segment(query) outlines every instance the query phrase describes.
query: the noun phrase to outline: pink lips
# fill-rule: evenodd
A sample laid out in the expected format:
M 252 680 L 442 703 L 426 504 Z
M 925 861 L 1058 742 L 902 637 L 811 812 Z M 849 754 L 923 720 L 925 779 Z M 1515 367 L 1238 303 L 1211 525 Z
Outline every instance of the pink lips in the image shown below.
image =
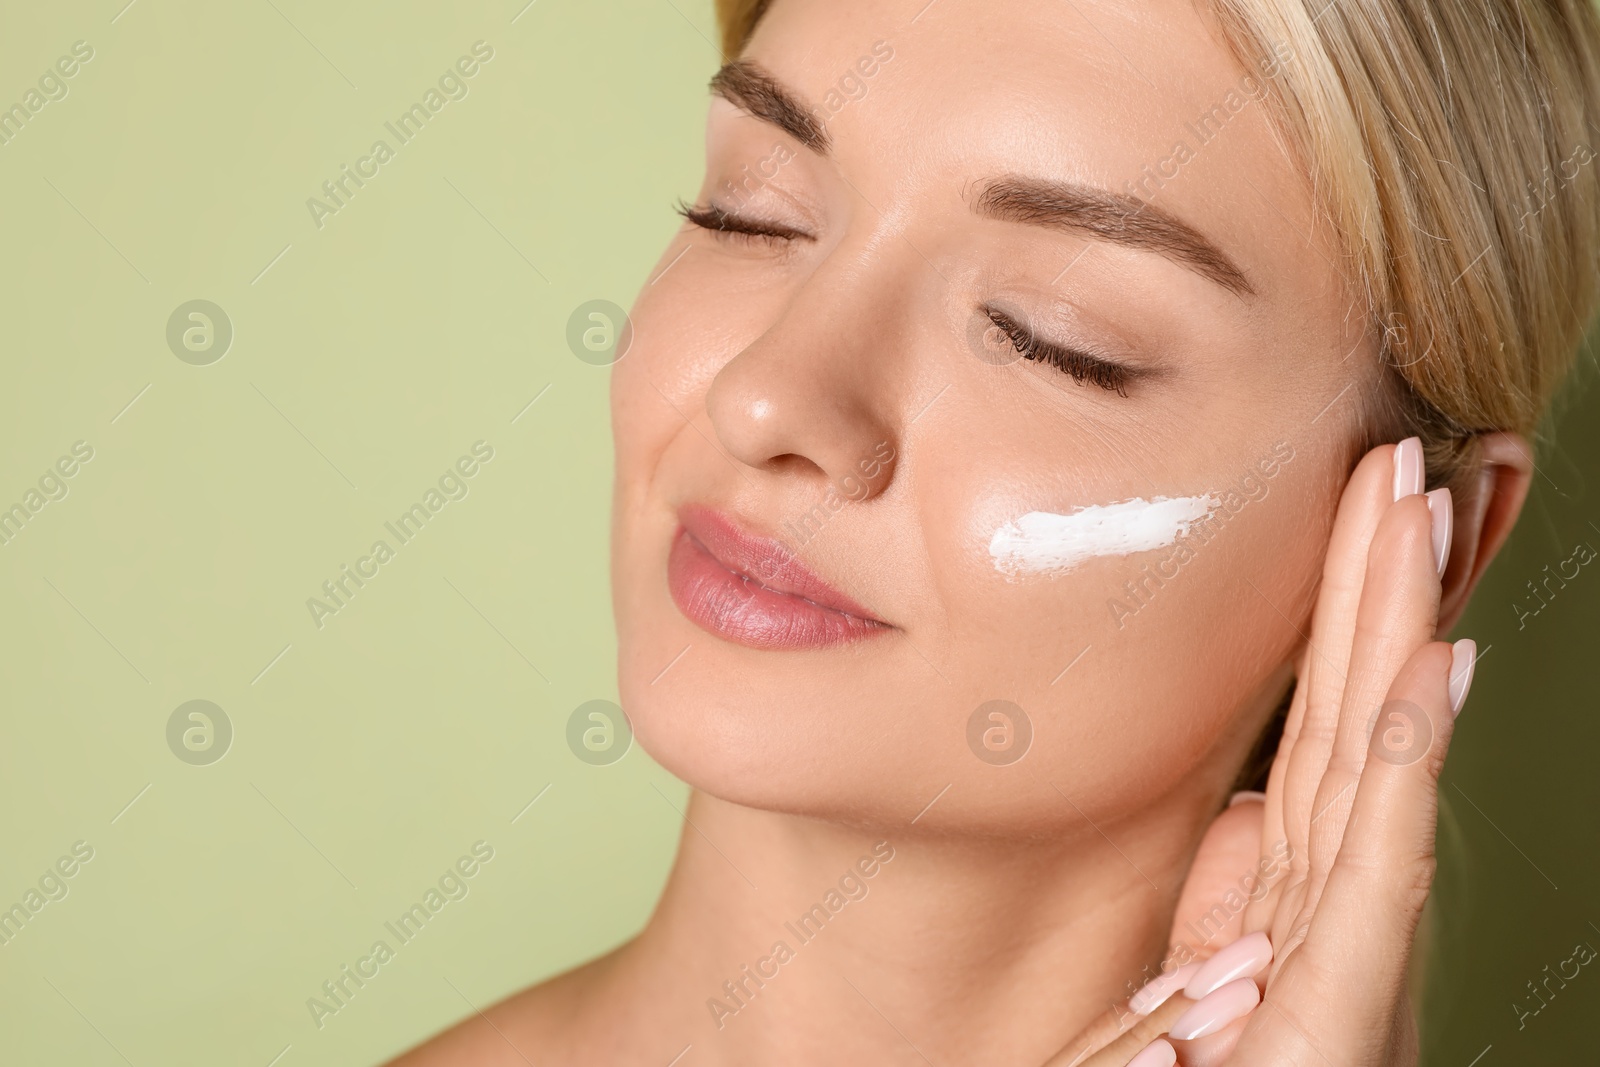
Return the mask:
M 719 513 L 701 506 L 686 506 L 679 511 L 680 527 L 673 540 L 667 561 L 668 583 L 672 597 L 682 613 L 705 630 L 733 642 L 755 648 L 775 650 L 817 649 L 862 639 L 892 629 L 799 562 L 781 542 L 745 532 Z

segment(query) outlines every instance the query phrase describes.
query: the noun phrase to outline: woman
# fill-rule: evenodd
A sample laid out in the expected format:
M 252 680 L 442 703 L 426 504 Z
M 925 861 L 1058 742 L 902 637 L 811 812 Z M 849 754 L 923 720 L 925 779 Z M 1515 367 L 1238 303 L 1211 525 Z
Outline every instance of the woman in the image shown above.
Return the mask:
M 1533 471 L 1528 439 L 1596 305 L 1600 201 L 1588 146 L 1600 111 L 1599 31 L 1587 0 L 1149 0 L 731 1 L 720 9 L 729 61 L 713 80 L 705 184 L 634 310 L 635 341 L 612 379 L 616 472 L 613 561 L 622 701 L 644 750 L 694 788 L 677 864 L 654 918 L 629 945 L 466 1021 L 400 1063 L 1410 1064 L 1417 1058 L 1405 976 L 1432 873 L 1437 779 L 1474 670 L 1472 641 L 1441 642 L 1518 515 Z

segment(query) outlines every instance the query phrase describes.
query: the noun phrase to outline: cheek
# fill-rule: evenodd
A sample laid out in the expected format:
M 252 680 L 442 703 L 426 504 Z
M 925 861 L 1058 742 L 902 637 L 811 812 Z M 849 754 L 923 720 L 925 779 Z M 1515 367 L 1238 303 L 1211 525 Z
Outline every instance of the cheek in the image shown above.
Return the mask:
M 1241 714 L 1253 702 L 1258 714 L 1281 695 L 1285 665 L 1295 655 L 1309 624 L 1332 507 L 1330 501 L 1314 498 L 1309 481 L 1284 479 L 1263 499 L 1245 504 L 1181 564 L 1175 552 L 1128 558 L 1110 566 L 1093 594 L 1103 608 L 1092 650 L 1080 666 L 1087 668 L 1075 681 L 1071 699 L 1079 708 L 1119 707 L 1119 716 L 1084 725 L 1083 736 L 1064 738 L 1067 753 L 1099 731 L 1116 731 L 1122 741 L 1113 752 L 1124 754 L 1147 770 L 1109 780 L 1107 798 L 1122 790 L 1124 803 L 1138 803 L 1143 792 L 1183 777 L 1229 740 L 1248 748 L 1257 722 Z
M 970 466 L 953 455 L 938 476 L 926 479 L 938 492 L 920 501 L 923 514 L 941 517 L 924 523 L 931 576 L 952 624 L 942 669 L 967 705 L 1003 698 L 1021 706 L 1036 727 L 1031 757 L 1088 812 L 1126 810 L 1215 755 L 1219 738 L 1246 727 L 1239 710 L 1254 699 L 1271 700 L 1306 627 L 1335 502 L 1326 490 L 1336 479 L 1312 475 L 1317 462 L 1306 456 L 1274 478 L 1263 498 L 1243 501 L 1233 513 L 1219 506 L 1213 533 L 1196 526 L 1174 543 L 1146 551 L 1094 556 L 1055 576 L 1016 580 L 997 569 L 989 547 L 996 531 L 1021 514 L 1044 507 L 1065 511 L 1152 494 L 1148 482 L 1133 471 L 1084 462 L 1075 474 L 983 479 L 961 472 Z M 1210 471 L 1180 475 L 1179 490 L 1198 496 L 1238 482 Z
M 681 261 L 655 287 L 645 286 L 630 312 L 634 337 L 628 353 L 610 368 L 610 414 L 615 466 L 615 503 L 618 507 L 616 533 L 622 533 L 625 508 L 646 496 L 670 449 L 684 435 L 692 436 L 694 445 L 704 447 L 703 439 L 687 423 L 688 418 L 701 418 L 700 429 L 709 435 L 711 430 L 703 425 L 704 397 L 717 373 L 736 350 L 736 342 L 701 287 L 688 286 L 676 274 L 688 265 Z M 682 250 L 681 242 L 669 247 L 654 272 L 658 275 Z M 700 250 L 693 250 L 683 258 L 690 261 Z

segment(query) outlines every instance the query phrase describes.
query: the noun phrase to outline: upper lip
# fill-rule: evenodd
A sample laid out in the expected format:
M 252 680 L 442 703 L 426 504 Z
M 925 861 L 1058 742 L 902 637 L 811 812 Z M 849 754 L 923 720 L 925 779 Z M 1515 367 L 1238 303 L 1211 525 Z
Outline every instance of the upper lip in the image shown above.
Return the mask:
M 881 625 L 888 625 L 854 600 L 834 587 L 803 564 L 783 542 L 743 530 L 726 516 L 710 508 L 698 505 L 686 505 L 679 510 L 678 518 L 685 531 L 725 568 L 771 591 L 797 597 L 823 608 Z

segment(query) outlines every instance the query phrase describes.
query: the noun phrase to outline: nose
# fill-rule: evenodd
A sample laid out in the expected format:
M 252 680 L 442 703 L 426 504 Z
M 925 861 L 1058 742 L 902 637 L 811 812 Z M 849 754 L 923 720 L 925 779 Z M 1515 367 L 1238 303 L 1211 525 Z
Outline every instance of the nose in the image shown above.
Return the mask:
M 904 392 L 896 364 L 893 323 L 874 313 L 861 293 L 809 286 L 788 305 L 777 322 L 723 367 L 712 382 L 706 401 L 710 420 L 724 449 L 738 462 L 763 472 L 782 473 L 836 486 L 840 492 L 859 501 L 881 494 L 892 481 L 893 460 L 899 455 L 900 394 Z

